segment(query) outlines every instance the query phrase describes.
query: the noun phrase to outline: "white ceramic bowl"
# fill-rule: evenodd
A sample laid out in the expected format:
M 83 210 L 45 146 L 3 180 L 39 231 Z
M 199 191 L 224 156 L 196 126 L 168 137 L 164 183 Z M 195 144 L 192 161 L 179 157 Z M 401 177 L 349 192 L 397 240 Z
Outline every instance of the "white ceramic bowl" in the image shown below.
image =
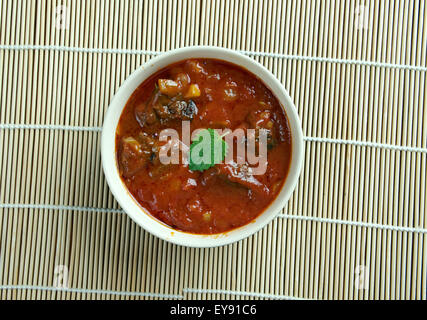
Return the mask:
M 108 184 L 117 201 L 127 214 L 139 225 L 149 232 L 158 237 L 176 244 L 193 247 L 212 247 L 226 245 L 245 238 L 257 232 L 275 218 L 289 199 L 295 187 L 300 174 L 303 160 L 303 138 L 301 126 L 295 106 L 284 87 L 270 71 L 254 60 L 244 55 L 234 51 L 217 47 L 197 46 L 195 47 L 187 47 L 166 52 L 149 61 L 132 73 L 121 86 L 111 102 L 105 117 L 101 140 L 101 152 L 103 168 Z M 129 98 L 138 86 L 152 74 L 169 65 L 190 58 L 212 58 L 227 61 L 240 66 L 249 71 L 261 79 L 277 98 L 286 112 L 289 121 L 292 137 L 292 157 L 289 172 L 283 187 L 277 197 L 263 213 L 250 223 L 238 228 L 224 233 L 209 235 L 198 235 L 176 230 L 158 220 L 138 204 L 131 195 L 120 177 L 116 159 L 115 136 L 119 118 Z

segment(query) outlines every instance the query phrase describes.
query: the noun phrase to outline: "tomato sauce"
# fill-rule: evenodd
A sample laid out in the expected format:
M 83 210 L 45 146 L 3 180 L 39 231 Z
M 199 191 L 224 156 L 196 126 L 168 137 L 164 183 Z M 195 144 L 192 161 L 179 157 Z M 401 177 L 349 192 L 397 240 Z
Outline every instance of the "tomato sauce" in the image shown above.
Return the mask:
M 283 185 L 289 171 L 292 149 L 290 128 L 285 112 L 270 90 L 254 75 L 240 67 L 223 61 L 212 59 L 190 59 L 169 66 L 161 70 L 142 83 L 130 97 L 121 115 L 116 134 L 116 148 L 118 167 L 123 181 L 135 200 L 156 218 L 175 229 L 198 234 L 211 234 L 225 232 L 249 223 L 262 213 L 276 197 Z M 268 131 L 267 160 L 267 168 L 265 174 L 252 176 L 248 172 L 249 164 L 239 165 L 218 164 L 211 168 L 203 171 L 190 171 L 188 164 L 162 164 L 157 157 L 160 144 L 158 140 L 160 131 L 167 128 L 175 129 L 181 136 L 183 120 L 190 121 L 191 131 L 200 128 L 225 129 L 262 129 Z

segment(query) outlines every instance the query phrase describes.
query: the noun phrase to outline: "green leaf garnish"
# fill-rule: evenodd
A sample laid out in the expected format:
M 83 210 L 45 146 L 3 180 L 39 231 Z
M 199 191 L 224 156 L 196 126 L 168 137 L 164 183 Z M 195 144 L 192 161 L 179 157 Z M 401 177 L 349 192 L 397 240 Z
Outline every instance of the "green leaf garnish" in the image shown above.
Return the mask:
M 202 129 L 199 133 L 196 138 L 192 143 L 190 147 L 189 164 L 189 169 L 193 171 L 203 171 L 208 169 L 212 167 L 216 164 L 221 163 L 225 159 L 227 148 L 227 144 L 217 132 L 213 129 Z

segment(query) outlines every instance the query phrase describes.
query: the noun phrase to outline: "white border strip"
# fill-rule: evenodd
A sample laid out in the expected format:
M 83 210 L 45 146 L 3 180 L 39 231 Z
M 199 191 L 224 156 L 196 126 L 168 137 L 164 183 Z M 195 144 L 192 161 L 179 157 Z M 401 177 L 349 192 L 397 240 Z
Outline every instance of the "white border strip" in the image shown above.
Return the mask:
M 212 294 L 222 294 L 231 295 L 246 296 L 262 298 L 280 300 L 304 300 L 306 299 L 295 297 L 282 295 L 278 295 L 262 293 L 251 292 L 239 291 L 228 290 L 216 289 L 200 289 L 184 288 L 182 293 L 189 293 Z
M 349 59 L 330 58 L 283 54 L 240 50 L 235 50 L 243 54 L 251 56 L 257 56 L 274 58 L 315 62 L 321 62 L 341 64 L 355 65 L 388 68 L 408 70 L 427 72 L 427 67 L 421 66 L 406 65 L 389 63 L 359 60 Z M 163 52 L 146 50 L 106 48 L 88 48 L 72 47 L 52 45 L 0 45 L 0 50 L 51 50 L 67 52 L 86 53 L 122 54 L 151 55 L 153 56 L 161 54 Z
M 63 288 L 44 286 L 22 285 L 0 285 L 0 290 L 35 290 L 44 291 L 65 292 L 85 294 L 102 294 L 127 296 L 151 297 L 169 299 L 184 299 L 184 295 L 168 294 L 157 293 L 141 292 L 117 291 L 93 289 L 69 288 Z M 191 293 L 210 294 L 223 294 L 230 295 L 254 297 L 279 300 L 279 299 L 288 300 L 303 300 L 305 299 L 291 296 L 270 294 L 264 293 L 228 290 L 216 289 L 203 289 L 183 288 L 182 291 L 185 294 Z
M 279 214 L 276 217 L 281 218 L 316 222 L 337 224 L 378 229 L 395 231 L 417 233 L 427 234 L 427 229 L 422 228 L 408 227 L 385 225 L 357 221 L 353 221 L 334 219 L 297 215 Z M 123 209 L 88 207 L 77 206 L 55 205 L 33 204 L 10 204 L 0 203 L 0 209 L 21 209 L 54 210 L 89 212 L 112 213 L 124 213 Z
M 387 144 L 364 141 L 351 140 L 328 138 L 315 137 L 311 137 L 305 136 L 304 140 L 308 142 L 314 142 L 327 143 L 349 145 L 386 149 L 398 151 L 414 152 L 427 153 L 427 148 L 406 146 L 402 146 Z M 79 126 L 40 124 L 0 124 L 0 129 L 14 130 L 19 129 L 51 130 L 65 130 L 72 131 L 95 132 L 101 132 L 103 127 L 89 127 Z
M 141 292 L 114 291 L 106 290 L 91 289 L 69 288 L 64 288 L 41 286 L 19 285 L 0 285 L 0 290 L 30 290 L 51 291 L 68 292 L 72 293 L 91 294 L 104 294 L 126 296 L 153 297 L 157 298 L 172 299 L 181 299 L 185 298 L 182 295 L 166 294 L 157 293 Z

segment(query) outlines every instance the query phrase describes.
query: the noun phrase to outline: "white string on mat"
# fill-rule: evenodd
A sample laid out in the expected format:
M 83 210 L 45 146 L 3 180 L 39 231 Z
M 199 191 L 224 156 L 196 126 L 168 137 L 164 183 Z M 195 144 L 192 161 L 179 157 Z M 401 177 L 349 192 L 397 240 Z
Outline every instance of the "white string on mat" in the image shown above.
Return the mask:
M 427 148 L 407 146 L 401 146 L 388 144 L 378 143 L 366 141 L 351 140 L 339 139 L 330 138 L 312 137 L 305 136 L 303 140 L 310 142 L 316 142 L 327 143 L 338 144 L 351 145 L 365 147 L 369 147 L 387 149 L 399 151 L 418 152 L 423 153 L 427 153 Z
M 297 215 L 280 214 L 276 217 L 281 218 L 309 221 L 325 223 L 330 223 L 354 226 L 395 231 L 427 234 L 427 229 L 422 228 L 408 227 L 385 225 L 357 221 L 353 221 L 334 219 Z M 10 204 L 0 203 L 0 209 L 38 209 L 55 210 L 72 211 L 89 212 L 112 213 L 124 213 L 123 209 L 89 207 L 77 206 L 56 205 L 36 204 Z
M 0 129 L 7 129 L 11 130 L 22 129 L 47 130 L 54 130 L 77 131 L 83 131 L 98 132 L 102 131 L 102 127 L 95 127 L 75 126 L 63 125 L 41 124 L 0 124 Z
M 348 59 L 335 58 L 317 57 L 274 53 L 239 50 L 235 50 L 246 55 L 267 57 L 292 60 L 296 60 L 314 62 L 321 62 L 341 64 L 355 65 L 377 67 L 399 69 L 418 71 L 427 72 L 427 67 L 423 66 L 418 66 L 397 64 L 382 62 L 366 61 L 362 60 Z M 51 45 L 0 45 L 0 50 L 51 50 L 67 52 L 86 53 L 111 54 L 124 54 L 147 55 L 158 55 L 164 52 L 157 51 L 134 49 L 102 48 L 86 48 Z
M 314 62 L 321 62 L 341 64 L 358 65 L 364 66 L 379 67 L 388 68 L 409 70 L 418 71 L 427 71 L 427 67 L 422 66 L 418 66 L 395 64 L 391 63 L 368 61 L 349 59 L 332 58 L 318 57 L 305 56 L 295 55 L 291 55 L 272 53 L 260 52 L 238 51 L 246 55 L 268 57 L 275 58 L 279 58 L 291 60 L 296 60 Z
M 123 209 L 105 208 L 88 207 L 80 206 L 54 205 L 44 204 L 8 204 L 0 203 L 0 208 L 9 209 L 25 209 L 48 210 L 57 210 L 72 211 L 89 212 L 112 213 L 124 213 Z
M 189 293 L 212 294 L 220 294 L 233 295 L 246 296 L 262 298 L 280 300 L 278 299 L 287 300 L 304 300 L 306 299 L 290 296 L 282 295 L 278 295 L 262 293 L 251 292 L 241 291 L 226 290 L 218 289 L 198 289 L 184 288 L 183 291 L 185 293 Z
M 374 223 L 370 223 L 358 221 L 352 221 L 336 219 L 325 218 L 308 216 L 295 215 L 283 214 L 279 214 L 278 217 L 281 218 L 292 219 L 296 220 L 318 222 L 325 223 L 329 223 L 361 227 L 386 230 L 417 233 L 427 234 L 427 229 L 422 228 L 408 227 L 385 225 Z
M 51 291 L 68 292 L 72 293 L 91 294 L 104 294 L 126 296 L 131 296 L 150 297 L 170 299 L 181 299 L 185 298 L 181 295 L 169 294 L 154 293 L 146 292 L 139 292 L 117 291 L 106 290 L 92 289 L 70 288 L 65 288 L 42 286 L 20 285 L 0 285 L 0 290 L 30 290 Z
M 163 52 L 156 51 L 144 50 L 128 49 L 106 48 L 88 48 L 74 47 L 51 45 L 0 45 L 0 50 L 48 50 L 68 52 L 83 53 L 113 54 L 127 54 L 150 55 L 158 55 Z
M 392 150 L 399 151 L 414 152 L 427 153 L 427 148 L 407 146 L 402 146 L 387 144 L 364 141 L 350 140 L 329 138 L 315 137 L 311 137 L 305 136 L 303 140 L 310 142 L 329 143 L 336 144 L 353 145 L 357 146 L 379 148 Z M 40 124 L 0 124 L 0 129 L 6 129 L 10 130 L 23 129 L 48 130 L 60 130 L 79 131 L 98 132 L 102 132 L 102 127 L 92 127 L 76 126 L 62 125 Z

